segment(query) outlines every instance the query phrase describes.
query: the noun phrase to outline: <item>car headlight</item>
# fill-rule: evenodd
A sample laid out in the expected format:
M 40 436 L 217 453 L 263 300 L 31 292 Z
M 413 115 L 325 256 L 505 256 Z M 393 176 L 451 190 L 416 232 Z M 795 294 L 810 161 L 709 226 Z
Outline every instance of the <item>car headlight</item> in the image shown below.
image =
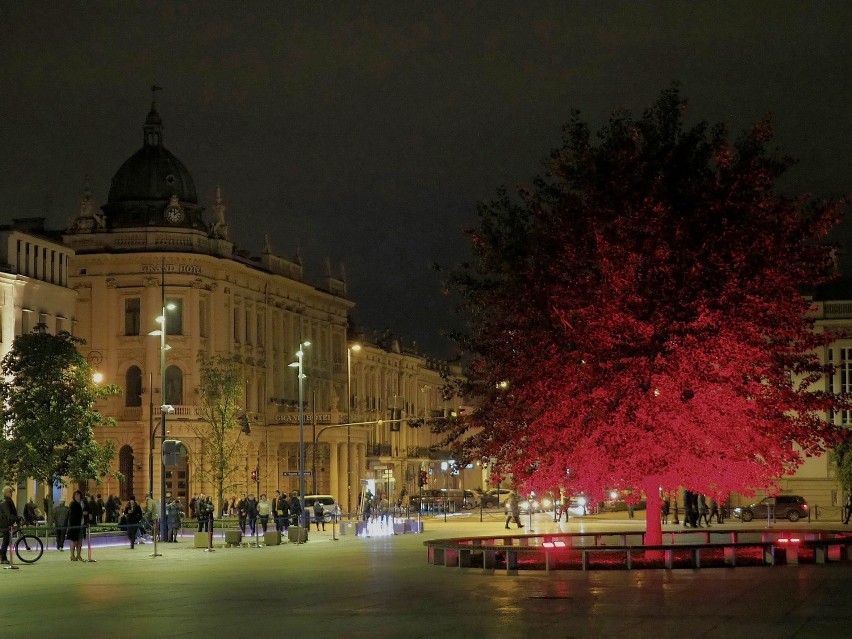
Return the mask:
M 581 507 L 585 506 L 587 502 L 586 498 L 584 497 L 579 497 L 577 500 L 578 505 Z
M 549 509 L 553 507 L 553 502 L 552 504 L 551 500 L 545 499 L 543 502 L 543 506 L 545 509 Z
M 520 503 L 520 507 L 523 508 L 527 508 L 529 507 L 529 503 L 528 501 L 524 501 Z

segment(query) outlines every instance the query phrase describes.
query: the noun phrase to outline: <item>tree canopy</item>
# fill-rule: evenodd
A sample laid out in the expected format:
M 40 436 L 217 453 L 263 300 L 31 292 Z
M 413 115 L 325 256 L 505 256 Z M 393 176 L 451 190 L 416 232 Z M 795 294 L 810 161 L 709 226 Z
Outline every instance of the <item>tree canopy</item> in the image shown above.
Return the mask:
M 0 468 L 7 479 L 21 480 L 28 477 L 50 484 L 68 479 L 83 481 L 100 476 L 108 471 L 115 450 L 111 442 L 101 445 L 94 440 L 94 427 L 112 425 L 113 421 L 95 410 L 95 401 L 120 392 L 116 386 L 95 384 L 91 369 L 76 347 L 84 341 L 65 332 L 52 336 L 40 324 L 31 333 L 17 336 L 10 350 L 2 361 L 3 378 L 0 382 L 0 403 L 2 407 L 3 435 L 0 439 Z
M 682 487 L 722 499 L 735 490 L 748 494 L 794 471 L 805 455 L 820 454 L 841 435 L 825 418 L 826 411 L 847 407 L 847 399 L 824 391 L 823 376 L 831 371 L 820 359 L 820 349 L 834 337 L 814 332 L 804 291 L 833 277 L 832 251 L 823 239 L 839 218 L 842 203 L 776 194 L 776 182 L 792 162 L 768 148 L 773 136 L 770 121 L 762 121 L 730 144 L 724 125 L 684 124 L 685 101 L 673 85 L 641 117 L 616 112 L 595 138 L 576 111 L 565 128 L 562 146 L 551 152 L 547 173 L 512 198 L 504 189 L 496 200 L 480 205 L 478 226 L 469 230 L 474 260 L 455 271 L 450 279 L 469 318 L 469 333 L 460 339 L 471 358 L 469 376 L 480 407 L 452 433 L 470 455 L 497 459 L 499 472 L 510 472 L 518 483 L 537 490 L 560 487 L 600 497 L 606 489 L 617 488 L 647 494 L 649 527 L 660 492 Z

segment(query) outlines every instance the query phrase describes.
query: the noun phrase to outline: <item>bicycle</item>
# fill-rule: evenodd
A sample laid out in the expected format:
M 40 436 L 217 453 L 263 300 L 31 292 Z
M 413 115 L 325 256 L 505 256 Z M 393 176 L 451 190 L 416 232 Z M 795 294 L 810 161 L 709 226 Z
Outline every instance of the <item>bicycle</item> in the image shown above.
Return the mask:
M 20 528 L 16 528 L 14 532 L 14 544 L 15 554 L 21 562 L 28 564 L 34 563 L 40 559 L 44 551 L 44 545 L 41 539 L 37 536 L 30 533 L 26 533 Z

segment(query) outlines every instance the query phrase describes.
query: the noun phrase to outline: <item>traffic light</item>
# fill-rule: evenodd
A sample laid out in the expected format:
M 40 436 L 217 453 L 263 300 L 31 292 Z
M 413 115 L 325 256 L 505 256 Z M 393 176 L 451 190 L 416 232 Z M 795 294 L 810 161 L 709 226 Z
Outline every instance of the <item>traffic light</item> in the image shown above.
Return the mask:
M 257 481 L 259 476 L 258 470 L 257 469 L 253 469 L 251 473 L 251 477 L 252 481 Z
M 420 470 L 419 473 L 418 485 L 421 487 L 427 485 L 428 481 L 428 476 L 426 471 L 424 470 Z

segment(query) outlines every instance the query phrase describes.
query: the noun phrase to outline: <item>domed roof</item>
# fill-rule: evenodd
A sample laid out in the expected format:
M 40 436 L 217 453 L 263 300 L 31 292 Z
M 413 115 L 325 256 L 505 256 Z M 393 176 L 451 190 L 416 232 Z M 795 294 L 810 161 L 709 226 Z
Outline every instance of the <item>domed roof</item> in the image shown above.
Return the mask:
M 112 179 L 108 197 L 108 204 L 115 204 L 124 202 L 157 201 L 168 202 L 172 196 L 177 196 L 182 203 L 198 204 L 197 194 L 193 180 L 189 172 L 180 160 L 160 144 L 147 144 L 124 162 Z

